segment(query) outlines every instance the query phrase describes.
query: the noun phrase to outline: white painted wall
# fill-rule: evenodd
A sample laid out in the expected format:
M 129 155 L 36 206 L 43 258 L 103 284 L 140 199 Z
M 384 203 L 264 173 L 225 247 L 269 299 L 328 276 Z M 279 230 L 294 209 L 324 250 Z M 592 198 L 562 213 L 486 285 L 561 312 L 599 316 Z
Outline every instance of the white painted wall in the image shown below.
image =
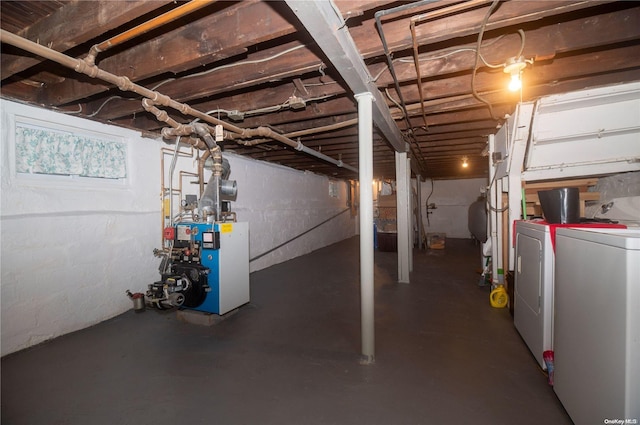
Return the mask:
M 161 148 L 171 148 L 159 141 L 142 138 L 138 133 L 0 99 L 2 132 L 1 163 L 0 253 L 2 356 L 73 331 L 93 325 L 132 308 L 132 304 L 125 294 L 126 289 L 143 292 L 149 283 L 157 280 L 159 260 L 152 255 L 153 248 L 160 248 L 161 236 L 160 168 Z M 358 221 L 347 211 L 347 184 L 343 181 L 331 181 L 325 177 L 224 153 L 231 166 L 231 177 L 238 182 L 238 197 L 233 206 L 239 221 L 248 221 L 250 225 L 250 258 L 257 257 L 334 216 L 325 224 L 251 263 L 250 270 L 255 271 L 310 252 L 354 235 Z M 13 151 L 15 117 L 29 117 L 67 130 L 111 135 L 123 138 L 128 144 L 128 177 L 126 182 L 90 181 L 65 177 L 20 175 L 15 174 Z M 196 171 L 196 162 L 191 158 L 180 158 L 178 170 Z M 190 184 L 195 178 L 184 178 L 185 192 L 198 193 L 197 185 Z M 329 187 L 334 183 L 337 188 L 337 197 L 330 196 Z M 165 155 L 165 163 L 172 159 Z
M 232 204 L 232 211 L 236 212 L 238 221 L 249 222 L 250 230 L 250 259 L 257 258 L 250 262 L 250 271 L 253 272 L 307 253 L 355 235 L 356 223 L 347 206 L 348 186 L 346 182 L 341 180 L 331 180 L 327 177 L 255 160 L 225 152 L 223 156 L 228 159 L 231 167 L 230 180 L 236 180 L 238 189 L 237 199 Z M 180 158 L 177 170 L 196 171 L 196 163 L 190 158 Z M 197 185 L 188 186 L 186 178 L 183 183 L 184 192 L 197 194 Z M 262 254 L 303 233 L 306 234 L 263 256 Z M 330 196 L 330 185 L 335 185 L 337 197 Z M 308 230 L 329 219 L 326 223 L 307 233 Z M 208 180 L 210 173 L 206 171 L 204 179 Z M 170 158 L 166 156 L 164 161 L 168 164 Z M 174 178 L 174 185 L 179 185 L 178 180 Z
M 2 100 L 1 105 L 2 140 L 1 157 L 2 170 L 0 223 L 1 301 L 2 356 L 69 332 L 84 328 L 119 314 L 131 308 L 132 303 L 125 294 L 126 289 L 140 288 L 157 278 L 157 261 L 151 252 L 159 242 L 158 226 L 160 210 L 158 181 L 159 141 L 141 138 L 138 133 L 69 116 Z M 43 126 L 62 126 L 69 131 L 88 132 L 121 137 L 128 145 L 128 179 L 121 183 L 100 179 L 93 180 L 54 176 L 16 174 L 14 164 L 14 122 L 22 117 L 41 120 Z
M 442 180 L 431 180 L 421 183 L 421 194 L 422 204 L 420 208 L 426 233 L 445 233 L 447 238 L 471 238 L 468 228 L 468 208 L 480 196 L 481 188 L 485 188 L 488 184 L 487 179 L 482 178 L 476 179 Z M 437 209 L 431 211 L 428 222 L 426 204 L 435 203 Z

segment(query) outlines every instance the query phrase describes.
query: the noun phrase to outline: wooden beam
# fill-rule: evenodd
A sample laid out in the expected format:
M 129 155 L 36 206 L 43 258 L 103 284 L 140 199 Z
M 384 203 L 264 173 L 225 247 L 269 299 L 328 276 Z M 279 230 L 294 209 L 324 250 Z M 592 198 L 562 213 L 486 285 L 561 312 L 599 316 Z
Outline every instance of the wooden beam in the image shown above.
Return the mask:
M 574 12 L 608 3 L 616 3 L 612 1 L 586 1 L 518 1 L 502 2 L 499 8 L 493 13 L 486 26 L 486 32 L 497 30 L 508 27 L 516 27 L 531 22 L 537 21 L 557 15 Z M 456 14 L 454 18 L 434 19 L 416 27 L 417 40 L 420 46 L 439 43 L 457 38 L 471 37 L 476 39 L 487 8 L 483 7 Z M 408 19 L 394 19 L 383 23 L 383 29 L 391 52 L 396 52 L 411 49 L 413 44 L 408 26 Z M 351 29 L 352 35 L 357 42 L 363 57 L 368 58 L 379 56 L 382 48 L 375 25 L 369 24 L 355 27 Z
M 56 51 L 63 52 L 100 36 L 106 32 L 119 27 L 137 18 L 173 2 L 169 0 L 148 1 L 144 0 L 117 1 L 91 1 L 73 0 L 54 13 L 42 19 L 21 31 L 17 35 L 50 47 Z M 3 50 L 2 61 L 2 80 L 42 62 L 43 58 L 26 56 L 5 55 Z
M 525 31 L 524 57 L 539 60 L 548 60 L 562 53 L 613 45 L 640 38 L 640 7 L 633 8 L 569 21 Z M 423 77 L 431 77 L 456 73 L 471 70 L 475 63 L 475 43 L 456 46 L 455 50 L 450 48 L 433 51 L 421 56 L 420 72 Z M 481 49 L 483 56 L 489 63 L 496 64 L 504 63 L 509 57 L 513 57 L 520 47 L 521 39 L 516 32 L 484 40 L 485 47 Z M 417 79 L 412 56 L 403 61 L 397 60 L 394 64 L 396 75 L 400 83 Z M 389 72 L 383 72 L 377 82 L 378 86 L 387 86 L 393 84 Z M 383 64 L 376 64 L 370 68 L 371 75 L 377 75 L 387 67 Z M 399 56 L 395 59 L 404 59 Z
M 248 47 L 291 34 L 297 31 L 291 20 L 290 12 L 276 2 L 266 2 L 254 0 L 249 0 L 232 4 L 225 10 L 192 22 L 187 25 L 145 42 L 123 52 L 109 57 L 100 62 L 100 68 L 117 75 L 125 75 L 133 81 L 139 81 L 164 73 L 177 73 L 206 65 L 233 56 L 245 53 Z M 90 84 L 72 80 L 47 93 L 47 97 L 41 101 L 61 105 L 105 91 L 109 86 Z M 356 14 L 388 2 L 377 0 L 362 0 L 351 4 L 344 4 L 344 14 Z M 239 37 L 239 29 L 243 31 Z

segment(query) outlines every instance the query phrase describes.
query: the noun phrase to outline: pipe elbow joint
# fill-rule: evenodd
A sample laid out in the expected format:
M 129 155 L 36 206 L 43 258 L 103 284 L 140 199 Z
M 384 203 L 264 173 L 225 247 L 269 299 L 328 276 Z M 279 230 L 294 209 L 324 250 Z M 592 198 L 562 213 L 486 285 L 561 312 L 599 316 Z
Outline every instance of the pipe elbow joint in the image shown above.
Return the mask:
M 195 123 L 190 126 L 194 133 L 201 137 L 211 136 L 210 132 L 207 126 L 203 124 L 197 123 Z
M 154 102 L 152 100 L 148 98 L 144 98 L 142 101 L 142 105 L 143 107 L 146 111 L 150 111 L 154 106 Z
M 162 137 L 167 139 L 172 138 L 178 135 L 179 134 L 177 129 L 175 129 L 168 127 L 164 127 L 161 129 L 161 133 Z

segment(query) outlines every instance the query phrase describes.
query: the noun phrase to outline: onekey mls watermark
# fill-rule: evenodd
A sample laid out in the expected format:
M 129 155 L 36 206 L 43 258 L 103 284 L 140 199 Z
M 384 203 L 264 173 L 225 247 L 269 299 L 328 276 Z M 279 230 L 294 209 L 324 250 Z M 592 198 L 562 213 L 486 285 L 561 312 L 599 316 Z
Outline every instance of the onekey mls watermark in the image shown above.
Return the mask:
M 637 425 L 639 422 L 637 418 L 630 419 L 628 418 L 626 419 L 605 419 L 604 418 L 603 423 L 609 425 Z

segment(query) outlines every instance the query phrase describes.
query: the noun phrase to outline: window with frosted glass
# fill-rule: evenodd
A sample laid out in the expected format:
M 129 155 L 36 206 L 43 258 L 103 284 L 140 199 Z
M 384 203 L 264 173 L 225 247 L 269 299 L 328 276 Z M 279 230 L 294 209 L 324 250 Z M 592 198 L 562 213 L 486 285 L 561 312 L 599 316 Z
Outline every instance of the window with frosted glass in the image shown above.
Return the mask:
M 51 129 L 17 124 L 15 134 L 15 147 L 16 169 L 17 173 L 62 175 L 114 179 L 122 179 L 127 177 L 127 153 L 126 144 L 121 141 L 105 139 L 99 137 L 77 134 Z

